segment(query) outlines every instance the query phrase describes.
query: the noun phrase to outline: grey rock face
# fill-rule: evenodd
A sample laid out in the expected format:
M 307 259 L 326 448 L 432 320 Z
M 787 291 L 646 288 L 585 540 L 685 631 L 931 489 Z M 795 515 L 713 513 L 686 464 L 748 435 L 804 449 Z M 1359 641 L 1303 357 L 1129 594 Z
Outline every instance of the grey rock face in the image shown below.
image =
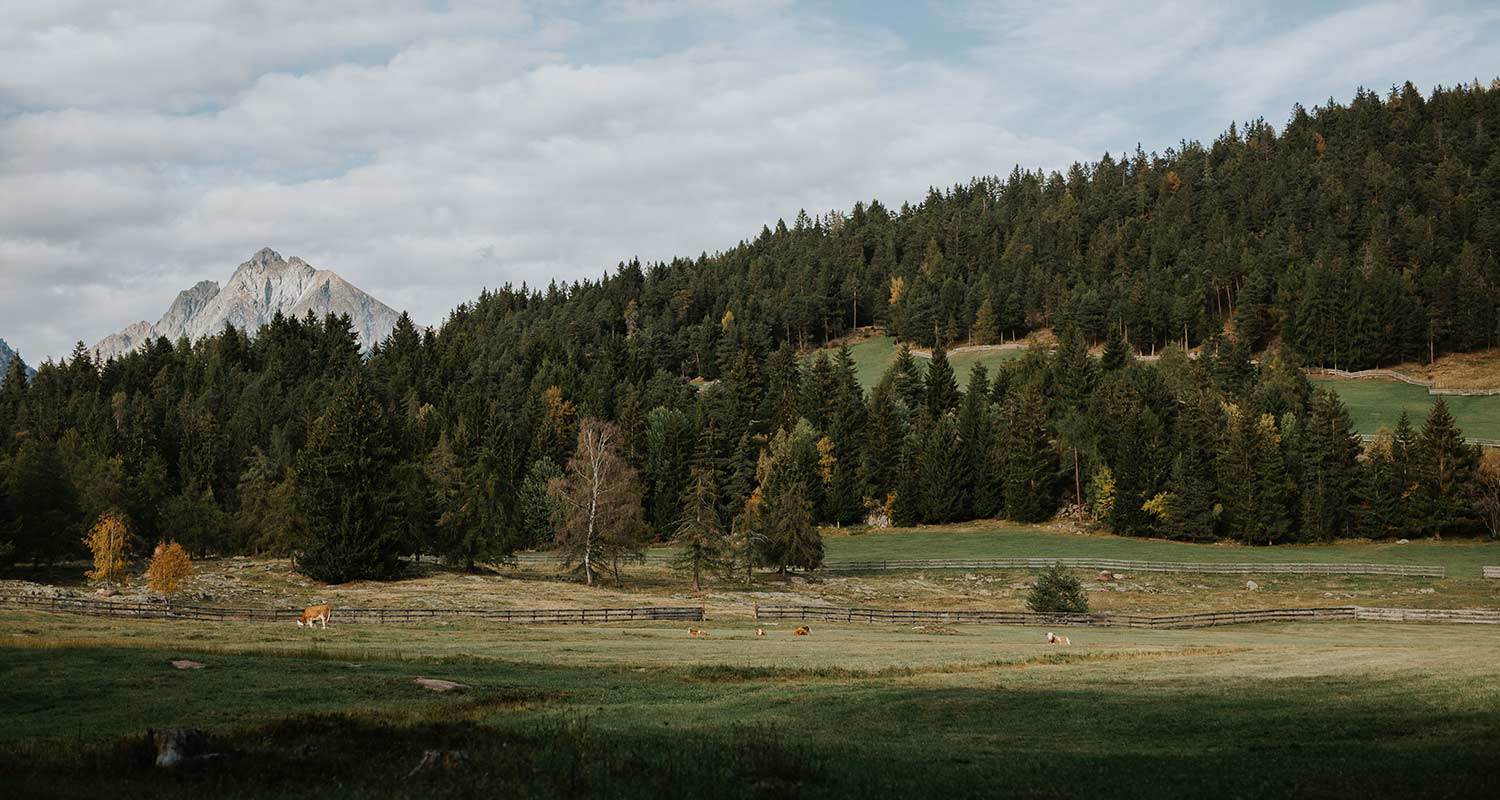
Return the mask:
M 252 334 L 279 312 L 286 316 L 301 318 L 310 311 L 319 319 L 328 314 L 348 314 L 363 348 L 367 351 L 389 334 L 399 316 L 397 312 L 329 270 L 318 270 L 297 257 L 286 260 L 270 248 L 263 248 L 238 267 L 222 288 L 214 281 L 203 281 L 180 293 L 166 313 L 154 326 L 142 320 L 100 341 L 93 349 L 100 361 L 131 351 L 156 338 L 196 340 L 217 334 L 228 324 Z
M 3 382 L 4 378 L 8 371 L 11 361 L 19 356 L 3 339 L 0 339 L 0 382 Z M 28 364 L 26 371 L 28 378 L 35 375 L 36 370 Z

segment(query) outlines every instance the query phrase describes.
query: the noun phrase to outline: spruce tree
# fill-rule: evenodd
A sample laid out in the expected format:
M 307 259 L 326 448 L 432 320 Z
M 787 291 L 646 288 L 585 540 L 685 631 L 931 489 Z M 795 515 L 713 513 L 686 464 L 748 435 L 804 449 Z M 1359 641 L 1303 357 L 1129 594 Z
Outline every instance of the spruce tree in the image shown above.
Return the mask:
M 993 517 L 999 510 L 1000 487 L 998 476 L 989 467 L 990 454 L 995 446 L 993 416 L 988 393 L 987 371 L 983 364 L 977 364 L 971 373 L 957 421 L 958 430 L 959 472 L 962 481 L 963 503 L 960 515 L 964 519 Z
M 906 424 L 894 388 L 891 376 L 887 375 L 872 391 L 869 399 L 866 425 L 863 441 L 860 476 L 875 502 L 882 502 L 888 494 L 897 490 L 906 436 Z
M 1046 411 L 1046 399 L 1040 386 L 1033 382 L 1013 393 L 1006 403 L 998 446 L 1004 466 L 1003 500 L 1005 516 L 1012 520 L 1033 522 L 1048 519 L 1056 509 L 1056 492 L 1055 485 L 1058 468 L 1057 458 L 1052 446 Z
M 918 472 L 922 498 L 922 519 L 927 524 L 941 524 L 962 519 L 965 505 L 965 478 L 957 424 L 952 414 L 943 416 L 928 426 L 927 435 L 918 456 Z
M 1301 520 L 1303 537 L 1326 541 L 1352 535 L 1355 530 L 1354 508 L 1360 481 L 1360 466 L 1358 460 L 1361 449 L 1359 437 L 1352 431 L 1352 423 L 1344 406 L 1332 391 L 1322 390 L 1314 395 L 1299 441 L 1300 458 Z
M 1114 371 L 1124 368 L 1131 360 L 1130 350 L 1118 325 L 1111 325 L 1107 336 L 1105 346 L 1101 358 L 1101 368 L 1106 371 Z
M 677 524 L 675 542 L 682 550 L 676 562 L 677 567 L 692 574 L 693 592 L 701 592 L 701 577 L 703 573 L 723 569 L 727 564 L 727 535 L 719 515 L 717 491 L 711 470 L 694 468 L 691 481 L 682 499 L 682 514 Z
M 932 418 L 937 419 L 956 408 L 959 404 L 960 396 L 955 375 L 947 357 L 945 348 L 940 344 L 934 346 L 931 361 L 926 376 L 927 408 Z
M 1429 412 L 1418 439 L 1415 475 L 1416 493 L 1416 512 L 1425 530 L 1433 535 L 1466 534 L 1477 530 L 1478 515 L 1472 501 L 1479 460 L 1479 448 L 1468 445 L 1457 427 L 1444 399 L 1440 395 Z
M 897 397 L 909 412 L 914 412 L 925 406 L 926 388 L 921 369 L 907 346 L 903 344 L 898 348 L 896 358 L 887 374 L 892 377 L 894 389 Z
M 400 568 L 398 528 L 401 502 L 393 471 L 400 459 L 395 447 L 396 434 L 387 414 L 363 376 L 356 375 L 348 380 L 310 430 L 307 444 L 297 459 L 295 478 L 305 535 L 294 561 L 298 571 L 316 580 L 331 583 L 394 577 Z

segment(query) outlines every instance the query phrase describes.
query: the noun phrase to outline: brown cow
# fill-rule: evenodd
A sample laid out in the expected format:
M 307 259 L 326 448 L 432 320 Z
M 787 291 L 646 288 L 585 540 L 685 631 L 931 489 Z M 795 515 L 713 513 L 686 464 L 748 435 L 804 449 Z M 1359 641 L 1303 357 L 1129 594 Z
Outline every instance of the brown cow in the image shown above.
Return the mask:
M 311 628 L 316 623 L 322 621 L 322 627 L 326 630 L 327 623 L 331 618 L 331 605 L 325 604 L 309 606 L 302 614 L 297 623 L 299 627 L 305 626 Z
M 810 626 L 801 626 L 794 631 L 794 635 L 799 636 L 805 636 L 810 635 Z
M 1046 635 L 1046 641 L 1050 644 L 1070 645 L 1071 643 L 1070 639 L 1065 636 L 1058 636 L 1049 631 Z

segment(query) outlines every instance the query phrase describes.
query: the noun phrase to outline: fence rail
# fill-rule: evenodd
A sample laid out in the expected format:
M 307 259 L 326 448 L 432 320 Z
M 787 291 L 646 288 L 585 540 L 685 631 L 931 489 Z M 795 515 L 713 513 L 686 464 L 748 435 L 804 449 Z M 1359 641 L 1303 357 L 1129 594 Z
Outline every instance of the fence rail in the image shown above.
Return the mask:
M 1482 389 L 1468 389 L 1436 388 L 1434 382 L 1413 377 L 1388 369 L 1374 369 L 1355 371 L 1348 371 L 1330 368 L 1314 368 L 1306 368 L 1307 373 L 1354 380 L 1365 379 L 1390 379 L 1425 388 L 1430 395 L 1457 396 L 1491 396 L 1500 395 L 1500 388 Z
M 404 608 L 334 608 L 334 619 L 339 622 L 366 623 L 395 623 L 428 621 L 436 619 L 478 619 L 490 621 L 533 624 L 591 624 L 617 622 L 674 620 L 701 621 L 705 612 L 702 607 L 657 607 L 596 608 L 495 609 L 475 608 L 426 609 Z M 303 611 L 299 608 L 231 608 L 144 602 L 116 602 L 98 599 L 17 595 L 0 595 L 0 604 L 32 609 L 94 616 L 213 621 L 289 621 L 298 619 Z
M 1445 578 L 1446 571 L 1444 566 L 1352 563 L 1200 562 L 1160 562 L 1080 557 L 1023 557 L 1019 558 L 964 559 L 830 560 L 819 568 L 826 572 L 852 572 L 910 570 L 1002 570 L 1043 569 L 1059 563 L 1068 568 L 1147 572 L 1178 572 L 1212 574 L 1302 574 L 1325 575 L 1379 575 Z M 521 554 L 517 558 L 521 564 L 557 563 L 557 557 L 544 553 Z M 676 560 L 672 555 L 648 554 L 639 558 L 637 563 L 668 564 Z
M 1175 615 L 1144 615 L 1100 612 L 1082 614 L 987 610 L 965 610 L 961 611 L 848 608 L 828 606 L 756 606 L 756 619 L 791 619 L 842 622 L 950 624 L 968 623 L 1040 626 L 1077 626 L 1178 629 L 1265 622 L 1354 620 L 1374 621 L 1500 624 L 1500 610 L 1399 609 L 1348 606 L 1207 612 Z
M 1489 579 L 1500 579 L 1500 566 L 1483 566 L 1483 577 Z

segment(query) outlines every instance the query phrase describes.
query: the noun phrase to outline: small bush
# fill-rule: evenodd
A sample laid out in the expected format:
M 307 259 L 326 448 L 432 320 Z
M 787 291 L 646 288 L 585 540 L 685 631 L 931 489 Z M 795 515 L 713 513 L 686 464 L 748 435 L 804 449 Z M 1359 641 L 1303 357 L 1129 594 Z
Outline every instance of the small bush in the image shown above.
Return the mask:
M 1056 563 L 1039 574 L 1027 599 L 1027 605 L 1030 610 L 1038 612 L 1053 612 L 1084 613 L 1088 612 L 1088 603 L 1080 581 L 1076 578 L 1066 573 L 1060 563 Z
M 147 571 L 148 586 L 151 590 L 166 596 L 174 595 L 180 588 L 181 583 L 193 574 L 193 566 L 187 553 L 179 543 L 174 542 L 157 544 Z

